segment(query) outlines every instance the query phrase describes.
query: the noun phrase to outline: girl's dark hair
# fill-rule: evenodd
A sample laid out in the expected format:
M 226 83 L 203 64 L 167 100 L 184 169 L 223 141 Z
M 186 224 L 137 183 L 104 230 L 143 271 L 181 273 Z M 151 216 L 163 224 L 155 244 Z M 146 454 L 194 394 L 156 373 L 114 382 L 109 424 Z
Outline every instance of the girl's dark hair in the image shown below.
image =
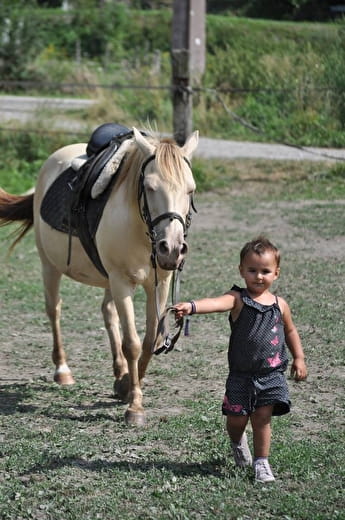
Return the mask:
M 268 251 L 272 252 L 274 254 L 277 266 L 278 268 L 280 265 L 280 251 L 264 236 L 259 236 L 251 241 L 247 242 L 242 249 L 240 253 L 240 263 L 242 264 L 246 255 L 250 252 L 253 252 L 259 255 L 261 255 Z

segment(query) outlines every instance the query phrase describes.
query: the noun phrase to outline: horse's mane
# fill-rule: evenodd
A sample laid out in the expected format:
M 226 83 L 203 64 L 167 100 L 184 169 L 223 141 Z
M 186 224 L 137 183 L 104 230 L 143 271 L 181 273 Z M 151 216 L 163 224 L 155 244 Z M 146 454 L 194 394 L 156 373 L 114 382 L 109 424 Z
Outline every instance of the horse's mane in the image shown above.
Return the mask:
M 184 169 L 186 165 L 180 147 L 171 139 L 162 139 L 158 144 L 156 150 L 156 159 L 158 167 L 162 174 L 164 179 L 170 184 L 172 188 L 177 185 L 179 186 L 185 182 Z
M 184 159 L 180 148 L 173 139 L 166 138 L 160 139 L 152 135 L 145 138 L 156 148 L 154 154 L 157 165 L 163 179 L 169 185 L 169 189 L 173 190 L 177 187 L 185 183 L 185 177 L 184 172 L 187 165 Z M 140 176 L 143 159 L 142 153 L 134 142 L 126 157 L 117 184 L 117 186 L 126 181 L 128 192 L 128 197 L 133 198 L 137 198 L 139 176 Z

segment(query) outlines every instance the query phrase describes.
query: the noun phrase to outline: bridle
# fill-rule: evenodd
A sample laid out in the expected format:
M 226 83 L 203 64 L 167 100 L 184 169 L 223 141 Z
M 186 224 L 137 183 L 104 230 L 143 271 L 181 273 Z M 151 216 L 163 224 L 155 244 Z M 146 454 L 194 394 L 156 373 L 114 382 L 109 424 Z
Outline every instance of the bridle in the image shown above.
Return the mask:
M 196 212 L 192 193 L 190 196 L 190 203 L 188 212 L 185 221 L 180 214 L 173 212 L 166 212 L 152 219 L 145 189 L 145 170 L 147 166 L 151 161 L 155 160 L 156 156 L 154 154 L 146 158 L 142 165 L 138 185 L 138 203 L 140 216 L 145 224 L 146 224 L 151 245 L 151 261 L 155 274 L 156 307 L 157 316 L 159 320 L 159 310 L 157 298 L 158 277 L 157 274 L 157 252 L 156 248 L 157 244 L 157 233 L 155 228 L 162 220 L 169 219 L 171 222 L 176 219 L 182 224 L 185 239 L 187 236 L 189 227 L 190 227 L 192 219 L 192 210 Z M 184 261 L 183 260 L 175 271 L 174 270 L 172 293 L 172 303 L 175 304 L 178 298 L 179 282 L 179 276 L 183 268 Z M 183 156 L 183 158 L 191 169 L 191 164 L 187 158 Z

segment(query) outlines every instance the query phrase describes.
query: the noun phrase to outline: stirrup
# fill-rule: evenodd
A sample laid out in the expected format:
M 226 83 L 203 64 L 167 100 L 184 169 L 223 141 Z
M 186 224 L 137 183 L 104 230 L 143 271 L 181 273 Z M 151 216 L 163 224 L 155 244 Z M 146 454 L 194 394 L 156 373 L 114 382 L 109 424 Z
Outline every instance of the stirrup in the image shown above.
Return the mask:
M 156 337 L 154 345 L 162 343 L 161 347 L 151 351 L 157 356 L 163 352 L 167 353 L 171 351 L 174 347 L 180 335 L 184 321 L 182 316 L 177 320 L 175 315 L 175 329 L 178 330 L 174 332 L 170 332 L 170 324 L 169 322 L 171 313 L 176 313 L 175 309 L 172 305 L 171 307 L 166 308 L 161 317 L 158 324 Z

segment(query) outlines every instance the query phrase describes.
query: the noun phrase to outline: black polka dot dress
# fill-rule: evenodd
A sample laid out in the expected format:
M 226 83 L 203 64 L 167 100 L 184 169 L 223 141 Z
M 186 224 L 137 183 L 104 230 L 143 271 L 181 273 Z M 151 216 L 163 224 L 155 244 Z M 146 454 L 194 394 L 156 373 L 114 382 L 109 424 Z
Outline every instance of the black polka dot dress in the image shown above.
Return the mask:
M 229 368 L 231 372 L 242 372 L 260 374 L 268 373 L 278 369 L 283 372 L 286 368 L 288 359 L 285 344 L 284 326 L 281 312 L 277 300 L 271 305 L 263 305 L 253 300 L 248 294 L 246 290 L 234 286 L 231 290 L 239 290 L 243 301 L 243 307 L 240 314 L 235 322 L 229 317 L 231 332 L 228 357 L 229 363 Z
M 235 322 L 229 317 L 231 332 L 228 355 L 229 369 L 229 374 L 226 385 L 226 392 L 223 404 L 223 413 L 239 415 L 249 414 L 260 406 L 274 404 L 273 416 L 289 412 L 290 406 L 287 383 L 283 373 L 287 367 L 288 361 L 287 350 L 285 344 L 284 325 L 282 315 L 277 300 L 271 305 L 263 305 L 255 301 L 248 295 L 247 290 L 234 286 L 231 290 L 240 291 L 243 304 L 243 308 Z

